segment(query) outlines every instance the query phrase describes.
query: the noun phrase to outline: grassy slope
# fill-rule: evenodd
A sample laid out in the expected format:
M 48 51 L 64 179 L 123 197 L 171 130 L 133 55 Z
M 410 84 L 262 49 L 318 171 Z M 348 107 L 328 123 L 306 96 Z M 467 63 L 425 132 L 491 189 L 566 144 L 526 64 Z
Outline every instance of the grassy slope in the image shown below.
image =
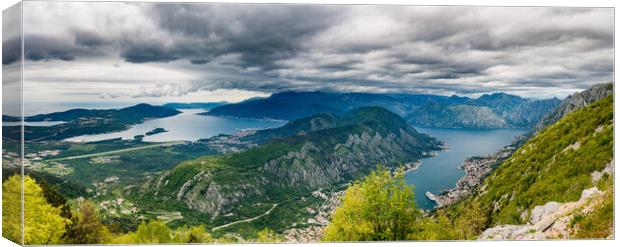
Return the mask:
M 591 180 L 591 172 L 603 169 L 613 158 L 613 94 L 589 106 L 569 114 L 531 139 L 495 170 L 485 181 L 482 188 L 476 194 L 461 202 L 445 209 L 439 210 L 433 218 L 425 219 L 418 234 L 411 238 L 439 238 L 470 239 L 475 238 L 486 228 L 501 224 L 522 224 L 529 214 L 529 210 L 550 201 L 565 202 L 578 200 L 583 190 L 595 186 Z M 584 218 L 589 219 L 591 229 L 607 228 L 612 218 L 605 219 L 601 216 L 610 213 L 603 207 L 593 215 Z M 595 237 L 582 230 L 578 237 Z M 580 147 L 576 149 L 566 148 L 575 143 L 580 143 Z M 600 189 L 612 190 L 613 186 L 604 186 Z M 430 231 L 442 231 L 440 235 Z
M 578 200 L 583 190 L 592 187 L 591 172 L 603 169 L 613 156 L 613 102 L 610 96 L 590 106 L 565 117 L 536 136 L 516 152 L 512 157 L 502 164 L 492 176 L 487 179 L 485 184 L 488 189 L 479 198 L 483 204 L 498 203 L 498 210 L 493 213 L 492 223 L 511 224 L 523 223 L 519 216 L 523 211 L 545 203 L 551 201 L 565 202 Z M 579 142 L 581 146 L 575 150 L 566 147 Z M 599 127 L 603 128 L 597 133 Z

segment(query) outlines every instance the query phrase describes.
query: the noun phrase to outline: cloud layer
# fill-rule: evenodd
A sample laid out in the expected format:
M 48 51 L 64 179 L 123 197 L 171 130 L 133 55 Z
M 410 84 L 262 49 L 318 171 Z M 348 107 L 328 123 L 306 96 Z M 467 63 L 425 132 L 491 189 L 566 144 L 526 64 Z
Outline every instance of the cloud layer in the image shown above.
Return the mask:
M 131 97 L 177 97 L 201 91 L 226 89 L 269 93 L 286 90 L 354 91 L 377 92 L 411 92 L 472 95 L 495 91 L 502 91 L 533 97 L 562 96 L 588 87 L 594 83 L 613 80 L 613 9 L 593 8 L 362 6 L 190 4 L 26 2 L 24 15 L 26 69 L 31 68 L 25 77 L 39 83 L 49 83 L 75 81 L 76 76 L 82 82 L 94 81 L 113 84 L 124 82 L 134 86 L 100 93 L 105 98 L 114 98 L 119 95 Z M 84 66 L 100 66 L 104 74 L 78 75 Z M 64 73 L 43 73 L 42 66 L 65 68 Z M 4 66 L 15 62 L 14 56 L 6 52 L 3 58 Z M 17 38 L 5 37 L 3 47 L 15 45 Z M 168 72 L 179 73 L 180 77 L 172 78 Z

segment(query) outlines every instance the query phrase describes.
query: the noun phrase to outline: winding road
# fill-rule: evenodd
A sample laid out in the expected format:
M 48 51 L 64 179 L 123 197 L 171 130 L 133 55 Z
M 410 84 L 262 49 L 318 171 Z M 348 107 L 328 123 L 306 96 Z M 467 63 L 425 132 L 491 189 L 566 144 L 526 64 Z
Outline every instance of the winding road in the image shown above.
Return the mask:
M 262 214 L 252 218 L 241 220 L 233 222 L 223 225 L 212 228 L 212 231 L 216 231 L 216 230 L 224 228 L 240 223 L 246 222 L 250 222 L 255 220 L 261 217 L 271 213 L 272 210 L 276 208 L 279 204 L 277 203 L 275 203 L 269 210 Z

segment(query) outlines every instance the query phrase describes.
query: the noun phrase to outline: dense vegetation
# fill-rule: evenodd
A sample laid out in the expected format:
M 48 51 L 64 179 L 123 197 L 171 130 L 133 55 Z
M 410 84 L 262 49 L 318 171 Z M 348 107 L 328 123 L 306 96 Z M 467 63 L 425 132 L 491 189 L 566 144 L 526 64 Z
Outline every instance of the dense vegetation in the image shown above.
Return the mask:
M 366 178 L 349 186 L 346 191 L 341 206 L 334 212 L 330 225 L 326 227 L 323 239 L 327 241 L 373 241 L 404 240 L 413 233 L 415 220 L 421 216 L 422 212 L 415 207 L 413 187 L 405 184 L 403 168 L 392 173 L 384 167 L 380 167 L 375 171 L 371 172 Z
M 73 206 L 53 189 L 42 182 L 38 182 L 28 176 L 24 176 L 24 220 L 23 243 L 31 245 L 50 244 L 146 244 L 169 243 L 215 243 L 240 242 L 236 237 L 226 236 L 215 238 L 201 225 L 189 227 L 185 226 L 172 229 L 164 223 L 158 220 L 144 221 L 135 230 L 127 233 L 111 231 L 112 226 L 104 224 L 101 218 L 99 208 L 90 201 L 79 200 Z M 18 243 L 22 242 L 21 190 L 22 177 L 14 174 L 3 183 L 3 213 L 2 218 L 3 236 L 10 240 Z M 258 232 L 255 239 L 245 240 L 251 242 L 279 242 L 283 238 L 271 230 L 266 228 Z
M 21 243 L 23 233 L 23 244 L 53 244 L 59 242 L 65 231 L 64 226 L 70 221 L 61 216 L 61 208 L 52 206 L 44 196 L 43 190 L 31 177 L 24 177 L 22 186 L 22 177 L 17 175 L 9 178 L 3 185 L 3 235 L 7 238 L 15 242 Z M 22 213 L 22 187 L 23 189 L 23 216 Z M 22 215 L 24 221 L 22 230 Z

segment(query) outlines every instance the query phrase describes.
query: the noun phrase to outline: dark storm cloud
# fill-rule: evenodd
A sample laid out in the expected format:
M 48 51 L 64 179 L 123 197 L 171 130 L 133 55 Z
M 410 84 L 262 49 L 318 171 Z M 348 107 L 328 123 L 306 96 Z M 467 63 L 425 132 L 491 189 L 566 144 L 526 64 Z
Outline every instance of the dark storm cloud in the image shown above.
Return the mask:
M 16 62 L 20 59 L 21 51 L 21 39 L 18 37 L 12 37 L 14 38 L 9 38 L 4 40 L 2 46 L 2 61 L 3 65 L 8 65 Z
M 74 33 L 75 44 L 79 46 L 84 46 L 92 48 L 96 48 L 101 46 L 108 45 L 112 42 L 108 40 L 103 36 L 95 32 L 87 30 L 75 30 Z
M 80 50 L 70 44 L 68 44 L 65 40 L 42 36 L 36 35 L 29 35 L 24 37 L 24 54 L 25 58 L 34 61 L 56 59 L 66 61 L 75 60 L 75 54 L 82 52 Z
M 186 59 L 195 64 L 206 63 L 219 56 L 230 54 L 241 54 L 239 65 L 245 67 L 257 66 L 267 68 L 272 67 L 274 61 L 293 56 L 300 50 L 305 39 L 328 27 L 338 16 L 334 9 L 327 7 L 310 6 L 252 5 L 210 5 L 164 4 L 154 6 L 152 14 L 157 24 L 175 38 L 173 48 L 167 51 L 168 55 Z
M 130 43 L 126 45 L 122 48 L 121 55 L 126 61 L 134 63 L 155 62 L 167 62 L 179 59 L 181 57 L 171 52 L 165 47 L 161 44 L 156 42 L 145 42 L 140 44 L 136 43 Z
M 26 59 L 34 61 L 74 60 L 78 64 L 82 58 L 105 57 L 136 64 L 172 64 L 171 69 L 191 70 L 205 75 L 203 79 L 187 82 L 167 83 L 144 89 L 140 95 L 162 96 L 225 88 L 267 92 L 287 90 L 355 90 L 422 91 L 467 94 L 491 90 L 537 91 L 546 88 L 553 89 L 584 88 L 597 82 L 613 80 L 613 9 L 574 8 L 447 7 L 278 5 L 210 4 L 153 4 L 141 3 L 121 6 L 100 4 L 101 10 L 91 9 L 93 20 L 67 20 L 68 28 L 55 32 L 26 36 Z M 16 55 L 9 52 L 2 55 L 4 65 L 15 61 Z M 42 18 L 34 20 L 31 26 L 49 20 Z M 14 41 L 8 40 L 2 44 L 10 48 Z

